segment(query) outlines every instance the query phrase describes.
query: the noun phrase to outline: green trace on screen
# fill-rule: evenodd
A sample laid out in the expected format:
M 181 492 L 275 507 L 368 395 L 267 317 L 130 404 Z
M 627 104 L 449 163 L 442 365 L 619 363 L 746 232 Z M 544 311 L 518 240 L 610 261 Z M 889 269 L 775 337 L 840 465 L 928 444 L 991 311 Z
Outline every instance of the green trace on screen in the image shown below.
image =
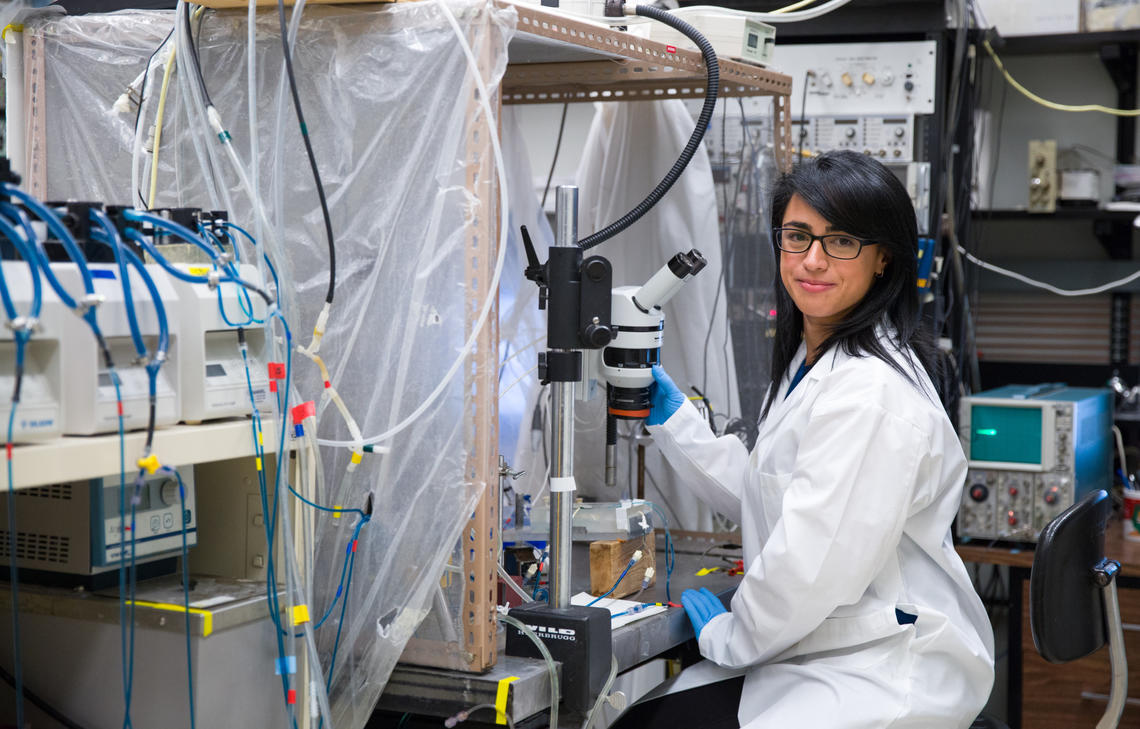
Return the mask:
M 970 459 L 978 461 L 1029 464 L 1039 464 L 1042 456 L 1042 412 L 1040 408 L 997 405 L 973 405 L 971 409 L 971 428 Z

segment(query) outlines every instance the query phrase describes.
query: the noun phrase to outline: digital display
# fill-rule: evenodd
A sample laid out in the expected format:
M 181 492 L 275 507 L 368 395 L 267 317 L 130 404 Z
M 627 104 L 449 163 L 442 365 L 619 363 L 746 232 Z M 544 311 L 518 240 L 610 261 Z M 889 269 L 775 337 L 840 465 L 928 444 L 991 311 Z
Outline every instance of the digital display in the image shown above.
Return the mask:
M 747 40 L 747 46 L 750 48 L 756 48 L 758 45 L 758 35 L 754 34 L 749 34 Z
M 977 461 L 1002 462 L 1040 465 L 1042 458 L 1042 409 L 1034 407 L 1011 407 L 991 405 L 972 405 L 971 410 L 970 435 L 970 459 Z
M 118 518 L 120 506 L 120 491 L 118 478 L 102 479 L 102 484 L 104 496 L 104 518 Z M 150 483 L 146 482 L 139 493 L 141 502 L 135 506 L 136 512 L 145 511 L 151 509 L 150 490 Z M 131 501 L 134 493 L 134 483 L 128 478 L 126 485 L 126 492 L 124 500 L 128 525 L 130 518 Z
M 224 367 L 220 364 L 207 364 L 205 368 L 206 373 L 206 377 L 224 377 L 226 374 Z

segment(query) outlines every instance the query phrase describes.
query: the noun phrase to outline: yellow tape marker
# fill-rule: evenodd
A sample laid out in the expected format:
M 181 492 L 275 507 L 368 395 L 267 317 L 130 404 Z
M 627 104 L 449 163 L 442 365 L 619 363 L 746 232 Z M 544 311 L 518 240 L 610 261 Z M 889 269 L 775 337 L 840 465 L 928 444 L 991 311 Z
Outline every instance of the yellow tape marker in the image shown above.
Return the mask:
M 341 518 L 341 505 L 334 505 L 333 519 L 337 519 Z
M 259 456 L 255 458 L 256 469 L 258 472 L 262 471 L 262 460 Z
M 258 443 L 259 447 L 264 445 L 263 439 L 263 435 L 262 431 L 258 430 L 257 436 L 258 438 Z
M 310 618 L 307 606 L 302 604 L 303 605 L 297 605 L 293 607 L 293 622 L 294 626 L 302 624 L 309 621 Z
M 917 286 L 920 288 L 925 288 L 928 286 L 928 282 L 926 278 L 921 278 L 917 280 Z
M 362 453 L 353 452 L 351 458 L 351 462 L 354 464 L 359 464 L 362 460 Z
M 17 23 L 8 23 L 0 33 L 0 39 L 6 41 L 6 34 L 10 30 L 21 33 L 25 30 L 23 24 Z
M 694 576 L 702 577 L 707 575 L 720 569 L 719 567 L 714 567 L 710 568 L 703 568 L 696 572 Z
M 187 612 L 187 608 L 183 605 L 134 600 L 133 602 L 127 599 L 126 604 L 133 604 L 140 607 L 146 607 L 154 609 L 182 613 Z M 203 630 L 202 637 L 208 637 L 212 632 L 212 613 L 207 610 L 199 608 L 188 608 L 191 614 L 203 616 Z
M 209 267 L 191 266 L 187 271 L 192 275 L 199 276 L 208 275 L 211 270 Z
M 507 700 L 509 695 L 510 685 L 514 681 L 518 680 L 518 676 L 510 676 L 501 679 L 498 683 L 495 705 L 496 713 L 496 724 L 505 725 L 506 721 Z

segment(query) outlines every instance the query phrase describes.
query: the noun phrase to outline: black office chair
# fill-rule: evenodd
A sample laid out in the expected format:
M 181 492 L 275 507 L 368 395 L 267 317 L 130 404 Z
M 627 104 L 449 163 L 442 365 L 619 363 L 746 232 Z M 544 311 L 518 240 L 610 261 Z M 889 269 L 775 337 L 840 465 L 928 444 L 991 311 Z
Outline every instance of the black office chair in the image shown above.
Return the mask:
M 1115 579 L 1120 563 L 1105 558 L 1105 530 L 1112 508 L 1108 493 L 1099 489 L 1065 511 L 1048 524 L 1038 539 L 1030 579 L 1030 622 L 1035 648 L 1042 657 L 1053 663 L 1065 663 L 1090 655 L 1108 643 L 1112 679 L 1108 707 L 1095 729 L 1114 729 L 1118 723 L 1127 697 L 1127 666 Z M 1004 729 L 1004 724 L 983 715 L 971 725 L 971 729 Z

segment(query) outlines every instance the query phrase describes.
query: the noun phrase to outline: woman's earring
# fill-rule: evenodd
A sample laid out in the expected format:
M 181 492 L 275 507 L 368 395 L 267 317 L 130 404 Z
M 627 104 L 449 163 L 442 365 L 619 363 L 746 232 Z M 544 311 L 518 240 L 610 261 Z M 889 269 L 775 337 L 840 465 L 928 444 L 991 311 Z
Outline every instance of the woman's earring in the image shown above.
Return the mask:
M 876 278 L 883 278 L 885 272 L 885 268 L 884 270 L 879 270 L 875 275 Z

